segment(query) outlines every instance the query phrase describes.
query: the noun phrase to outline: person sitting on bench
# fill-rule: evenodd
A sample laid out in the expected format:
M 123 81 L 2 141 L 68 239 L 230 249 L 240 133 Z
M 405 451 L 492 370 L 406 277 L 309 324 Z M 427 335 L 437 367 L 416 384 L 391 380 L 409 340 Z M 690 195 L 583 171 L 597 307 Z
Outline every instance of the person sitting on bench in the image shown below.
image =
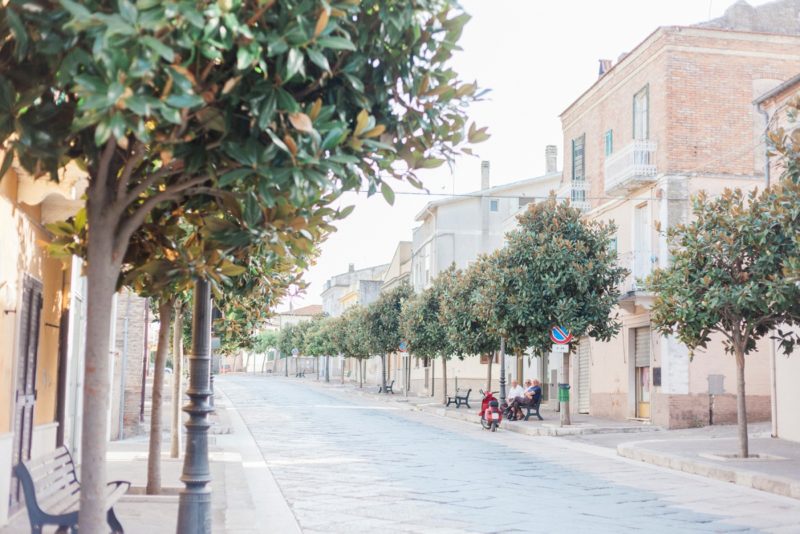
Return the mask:
M 519 384 L 517 380 L 511 380 L 511 387 L 507 395 L 506 403 L 503 405 L 504 417 L 508 418 L 512 418 L 514 414 L 512 409 L 514 401 L 517 397 L 521 397 L 525 394 L 525 389 Z
M 538 379 L 529 380 L 526 380 L 526 390 L 524 396 L 518 397 L 512 405 L 514 410 L 515 420 L 521 420 L 524 416 L 522 411 L 522 407 L 526 407 L 535 404 L 540 400 L 542 392 L 540 382 Z

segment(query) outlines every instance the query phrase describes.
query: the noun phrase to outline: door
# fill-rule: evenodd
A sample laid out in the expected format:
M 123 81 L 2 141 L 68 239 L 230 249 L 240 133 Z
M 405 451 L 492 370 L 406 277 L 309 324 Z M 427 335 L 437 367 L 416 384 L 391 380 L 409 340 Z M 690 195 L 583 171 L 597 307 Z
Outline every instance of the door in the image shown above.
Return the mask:
M 650 401 L 651 385 L 650 374 L 651 370 L 650 365 L 650 327 L 635 328 L 635 373 L 636 417 L 650 419 Z
M 14 436 L 12 458 L 12 465 L 29 460 L 31 456 L 34 408 L 36 399 L 36 375 L 40 322 L 42 306 L 42 283 L 26 275 L 23 285 L 23 297 L 20 312 L 20 319 L 19 341 L 16 360 L 16 374 L 14 414 Z M 10 513 L 17 511 L 22 505 L 22 490 L 17 478 L 12 474 L 10 493 Z
M 590 410 L 590 359 L 589 338 L 583 338 L 578 345 L 577 356 L 578 370 L 577 368 L 578 382 L 578 413 L 588 414 Z

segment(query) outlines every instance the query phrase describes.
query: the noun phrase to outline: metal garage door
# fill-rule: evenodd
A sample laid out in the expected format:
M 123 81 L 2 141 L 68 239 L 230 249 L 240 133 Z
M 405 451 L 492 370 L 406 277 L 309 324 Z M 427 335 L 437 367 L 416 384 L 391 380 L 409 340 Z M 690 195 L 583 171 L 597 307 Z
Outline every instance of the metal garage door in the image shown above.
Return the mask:
M 580 341 L 577 352 L 578 372 L 578 412 L 588 414 L 590 409 L 590 349 L 589 338 L 584 338 Z

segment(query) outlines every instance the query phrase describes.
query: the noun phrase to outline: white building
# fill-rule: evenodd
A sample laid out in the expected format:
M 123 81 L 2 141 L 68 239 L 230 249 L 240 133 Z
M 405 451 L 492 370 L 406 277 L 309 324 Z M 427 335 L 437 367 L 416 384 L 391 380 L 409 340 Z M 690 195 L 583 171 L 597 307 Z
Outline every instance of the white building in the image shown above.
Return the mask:
M 390 265 L 386 264 L 356 270 L 353 264 L 349 264 L 348 271 L 333 277 L 327 281 L 321 294 L 323 301 L 322 307 L 325 314 L 332 317 L 340 316 L 347 307 L 356 304 L 365 306 L 377 299 L 383 280 L 384 275 Z
M 506 233 L 516 225 L 516 215 L 530 203 L 546 199 L 552 191 L 558 190 L 561 176 L 556 167 L 557 153 L 556 146 L 548 146 L 546 152 L 547 166 L 545 175 L 491 187 L 489 161 L 481 162 L 481 191 L 431 202 L 415 217 L 420 225 L 413 230 L 411 268 L 413 288 L 417 293 L 428 287 L 439 273 L 454 264 L 459 268 L 465 268 L 481 254 L 490 253 L 503 247 Z M 457 381 L 458 387 L 477 389 L 486 386 L 487 362 L 476 357 L 448 362 L 448 390 L 453 391 Z M 411 383 L 411 391 L 433 390 L 437 397 L 441 389 L 440 370 L 434 370 L 428 360 L 414 359 Z M 523 357 L 524 365 L 516 369 L 512 357 L 507 360 L 507 380 L 516 375 L 520 377 L 541 377 L 542 370 L 536 359 Z M 499 377 L 499 365 L 494 365 L 492 371 L 493 381 Z

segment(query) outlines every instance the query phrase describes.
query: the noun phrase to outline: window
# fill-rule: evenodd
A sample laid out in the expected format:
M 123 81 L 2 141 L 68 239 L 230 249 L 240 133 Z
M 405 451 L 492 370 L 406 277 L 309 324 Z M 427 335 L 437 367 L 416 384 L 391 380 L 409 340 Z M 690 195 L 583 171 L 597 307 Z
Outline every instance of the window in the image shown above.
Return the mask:
M 636 140 L 645 140 L 649 139 L 649 86 L 646 86 L 633 96 L 633 138 Z
M 495 212 L 497 212 L 499 209 L 499 200 L 490 200 L 490 211 Z
M 521 208 L 528 205 L 530 203 L 534 201 L 534 198 L 526 197 L 519 197 L 518 202 L 519 200 L 519 207 Z
M 585 154 L 584 150 L 585 142 L 585 134 L 572 140 L 572 181 L 583 181 L 585 178 Z
M 607 157 L 613 153 L 613 130 L 607 130 L 604 135 L 604 153 L 606 157 Z
M 586 190 L 582 188 L 571 188 L 571 202 L 573 203 L 578 202 L 582 202 L 586 200 Z

